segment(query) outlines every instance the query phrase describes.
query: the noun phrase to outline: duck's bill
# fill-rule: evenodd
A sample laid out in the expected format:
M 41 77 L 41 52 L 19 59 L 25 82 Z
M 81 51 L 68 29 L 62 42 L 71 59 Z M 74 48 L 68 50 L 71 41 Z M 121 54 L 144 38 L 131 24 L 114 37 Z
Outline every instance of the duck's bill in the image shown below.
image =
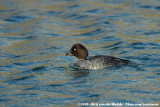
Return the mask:
M 72 52 L 70 51 L 66 53 L 65 56 L 72 56 L 74 55 L 70 53 Z

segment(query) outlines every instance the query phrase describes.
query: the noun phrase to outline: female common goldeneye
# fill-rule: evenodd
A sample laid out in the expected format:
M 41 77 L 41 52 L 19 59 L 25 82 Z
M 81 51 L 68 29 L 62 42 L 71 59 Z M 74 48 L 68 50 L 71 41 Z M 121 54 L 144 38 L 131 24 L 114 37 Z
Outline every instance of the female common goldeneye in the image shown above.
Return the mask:
M 88 51 L 86 47 L 79 43 L 77 43 L 73 45 L 69 52 L 66 53 L 66 57 L 67 55 L 71 56 L 75 56 L 78 59 L 75 64 L 75 66 L 86 69 L 102 69 L 107 67 L 116 66 L 121 66 L 129 63 L 129 61 L 124 59 L 117 58 L 110 56 L 102 55 L 98 55 L 88 58 L 87 59 L 88 55 Z

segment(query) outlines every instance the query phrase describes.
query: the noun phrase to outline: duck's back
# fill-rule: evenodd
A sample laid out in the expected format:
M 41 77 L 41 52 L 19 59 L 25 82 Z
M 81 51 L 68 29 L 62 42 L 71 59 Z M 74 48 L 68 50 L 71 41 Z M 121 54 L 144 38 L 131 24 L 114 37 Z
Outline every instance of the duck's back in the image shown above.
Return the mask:
M 121 66 L 129 63 L 129 61 L 124 59 L 117 58 L 110 56 L 100 55 L 96 55 L 98 56 L 94 56 L 89 58 L 85 60 L 78 60 L 76 63 L 76 65 L 82 68 L 89 69 L 102 69 L 107 67 L 116 66 Z

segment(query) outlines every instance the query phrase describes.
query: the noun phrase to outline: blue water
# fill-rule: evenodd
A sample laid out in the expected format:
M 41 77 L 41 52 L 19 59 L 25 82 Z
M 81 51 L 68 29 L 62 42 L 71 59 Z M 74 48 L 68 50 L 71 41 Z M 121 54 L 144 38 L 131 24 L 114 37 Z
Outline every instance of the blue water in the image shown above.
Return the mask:
M 106 104 L 105 106 L 111 107 L 115 104 L 122 104 L 122 106 L 131 106 L 128 104 L 155 104 L 154 106 L 160 106 L 160 0 L 80 0 L 46 0 L 42 1 L 36 0 L 0 0 L 0 107 L 42 107 L 65 106 L 69 107 L 84 106 L 96 106 L 96 104 Z M 81 43 L 87 47 L 89 52 L 89 56 L 100 55 L 110 55 L 116 57 L 127 59 L 137 64 L 137 66 L 112 67 L 98 70 L 78 70 L 71 67 L 70 64 L 74 62 L 75 58 L 70 56 L 64 56 L 66 52 L 70 49 L 73 44 L 78 42 Z

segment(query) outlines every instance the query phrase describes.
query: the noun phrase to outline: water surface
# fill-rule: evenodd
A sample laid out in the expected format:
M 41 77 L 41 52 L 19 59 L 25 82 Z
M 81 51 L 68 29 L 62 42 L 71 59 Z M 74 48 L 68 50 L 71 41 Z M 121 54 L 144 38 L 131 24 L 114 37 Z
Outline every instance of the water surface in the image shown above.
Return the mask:
M 106 103 L 122 103 L 124 107 L 126 103 L 133 104 L 160 104 L 160 0 L 94 0 L 46 0 L 42 1 L 36 0 L 0 0 L 0 81 L 0 103 L 2 107 L 21 107 L 66 106 L 70 107 L 75 106 L 83 106 L 84 103 L 89 106 L 93 103 L 103 104 Z M 78 42 L 83 44 L 88 48 L 90 56 L 101 54 L 104 55 L 109 55 L 130 60 L 139 66 L 124 66 L 118 68 L 114 67 L 98 70 L 78 70 L 69 66 L 76 58 L 64 55 L 70 48 L 73 44 Z

